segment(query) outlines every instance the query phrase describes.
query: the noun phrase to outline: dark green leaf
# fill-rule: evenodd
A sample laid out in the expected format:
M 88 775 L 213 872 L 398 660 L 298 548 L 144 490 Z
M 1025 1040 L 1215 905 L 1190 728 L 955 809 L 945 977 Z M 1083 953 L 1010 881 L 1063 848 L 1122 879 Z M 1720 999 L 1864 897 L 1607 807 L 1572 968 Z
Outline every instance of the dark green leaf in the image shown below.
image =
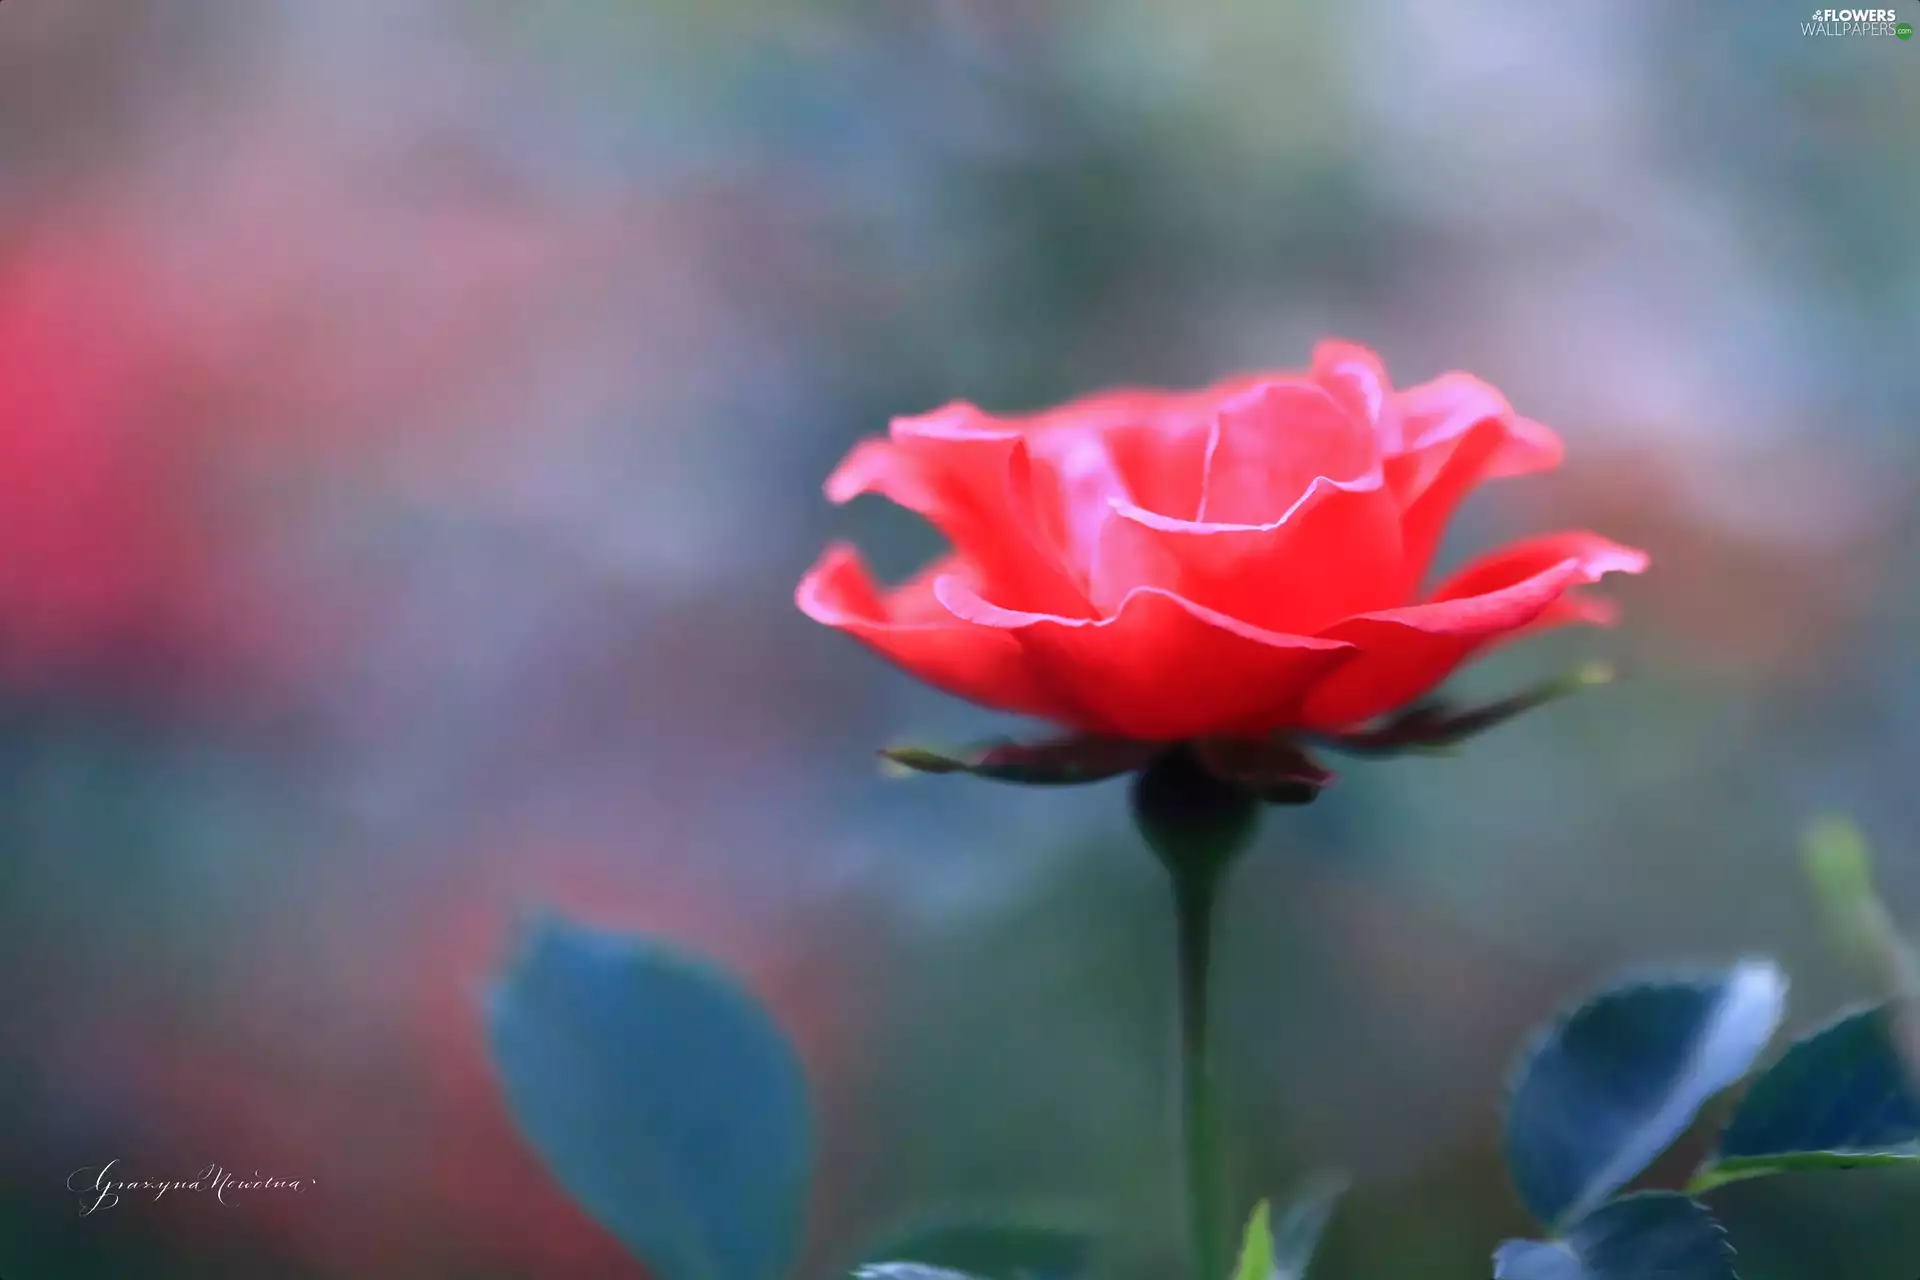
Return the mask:
M 1850 1014 L 1794 1043 L 1779 1061 L 1755 1079 L 1725 1130 L 1718 1155 L 1701 1177 L 1708 1183 L 1795 1169 L 1901 1163 L 1920 1159 L 1920 1090 L 1916 1089 L 1914 1065 L 1903 1056 L 1895 1007 L 1879 1006 Z
M 1561 1240 L 1550 1242 L 1513 1240 L 1501 1244 L 1494 1254 L 1495 1280 L 1736 1280 L 1733 1251 L 1721 1226 L 1702 1205 L 1674 1193 L 1656 1192 L 1625 1197 L 1608 1204 L 1572 1227 Z
M 662 1280 L 779 1280 L 791 1265 L 800 1230 L 812 1152 L 811 1124 L 801 1069 L 789 1045 L 758 1005 L 726 976 L 650 940 L 588 930 L 556 921 L 538 925 L 489 1000 L 491 1050 L 514 1118 L 561 1185 Z
M 1703 1104 L 1744 1077 L 1777 1028 L 1784 1011 L 1785 977 L 1772 963 L 1756 959 L 1714 977 L 1626 984 L 1606 991 L 1548 1028 L 1522 1057 L 1509 1100 L 1505 1138 L 1509 1166 L 1521 1198 L 1538 1220 L 1555 1230 L 1584 1217 L 1645 1168 L 1690 1126 Z
M 1028 745 L 1004 740 L 949 752 L 914 746 L 887 747 L 880 752 L 883 762 L 897 772 L 936 774 L 961 773 L 996 781 L 1032 785 L 1076 785 L 1101 781 L 1142 769 L 1167 746 L 1125 739 L 1086 735 Z

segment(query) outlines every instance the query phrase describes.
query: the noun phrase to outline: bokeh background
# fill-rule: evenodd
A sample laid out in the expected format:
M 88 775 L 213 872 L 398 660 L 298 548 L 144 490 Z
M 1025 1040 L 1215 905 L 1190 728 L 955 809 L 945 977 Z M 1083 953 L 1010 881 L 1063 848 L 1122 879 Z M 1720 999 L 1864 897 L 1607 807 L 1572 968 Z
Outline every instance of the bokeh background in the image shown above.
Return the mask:
M 1235 370 L 1298 364 L 1326 332 L 1376 345 L 1403 382 L 1465 367 L 1568 437 L 1569 465 L 1476 498 L 1458 540 L 1585 523 L 1654 552 L 1618 632 L 1556 635 L 1473 670 L 1461 684 L 1488 692 L 1601 655 L 1632 679 L 1504 728 L 1457 759 L 1357 766 L 1321 805 L 1270 822 L 1227 913 L 1218 1015 L 1239 1192 L 1248 1200 L 1329 1166 L 1360 1179 L 1329 1237 L 1321 1277 L 1484 1278 L 1491 1245 L 1526 1228 L 1494 1148 L 1501 1076 L 1526 1027 L 1621 966 L 1782 956 L 1802 1024 L 1868 989 L 1825 938 L 1796 866 L 1796 834 L 1819 811 L 1851 812 L 1877 844 L 1891 908 L 1920 929 L 1920 633 L 1915 410 L 1920 394 L 1920 48 L 1888 38 L 1805 38 L 1798 3 L 1694 2 L 988 0 L 6 0 L 0 14 L 0 1269 L 9 1280 L 639 1276 L 516 1144 L 483 1057 L 475 1000 L 530 905 L 681 938 L 741 972 L 802 1045 L 825 1127 L 805 1275 L 824 1276 L 893 1223 L 946 1205 L 1009 1204 L 1087 1217 L 1110 1241 L 1103 1274 L 1144 1280 L 1176 1267 L 1166 910 L 1115 786 L 1048 794 L 879 778 L 870 751 L 900 735 L 953 740 L 1006 725 L 917 688 L 792 608 L 792 586 L 828 537 L 853 536 L 895 577 L 938 543 L 874 499 L 836 512 L 818 486 L 853 440 L 955 396 L 1015 410 L 1115 382 L 1197 384 Z M 1914 1179 L 1862 1173 L 1722 1191 L 1748 1276 L 1908 1280 L 1920 1270 Z M 208 1165 L 311 1181 L 298 1195 L 178 1196 L 81 1217 L 67 1174 L 117 1158 L 136 1176 L 185 1177 Z

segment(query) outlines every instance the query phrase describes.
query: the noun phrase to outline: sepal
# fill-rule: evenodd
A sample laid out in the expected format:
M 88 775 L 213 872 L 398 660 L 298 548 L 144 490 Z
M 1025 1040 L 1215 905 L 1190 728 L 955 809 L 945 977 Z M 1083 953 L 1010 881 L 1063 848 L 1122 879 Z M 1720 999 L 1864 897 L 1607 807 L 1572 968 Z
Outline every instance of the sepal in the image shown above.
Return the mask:
M 1404 754 L 1446 754 L 1460 744 L 1519 715 L 1581 691 L 1612 682 L 1616 672 L 1606 664 L 1590 664 L 1555 679 L 1477 707 L 1461 708 L 1439 699 L 1418 704 L 1392 716 L 1374 728 L 1344 734 L 1324 735 L 1317 739 L 1332 748 L 1357 756 L 1386 756 Z
M 881 749 L 882 768 L 893 775 L 960 773 L 995 781 L 1038 786 L 1078 785 L 1099 782 L 1140 770 L 1168 749 L 1169 745 L 1096 735 L 1078 735 L 1028 744 L 1004 740 L 948 751 L 912 744 Z

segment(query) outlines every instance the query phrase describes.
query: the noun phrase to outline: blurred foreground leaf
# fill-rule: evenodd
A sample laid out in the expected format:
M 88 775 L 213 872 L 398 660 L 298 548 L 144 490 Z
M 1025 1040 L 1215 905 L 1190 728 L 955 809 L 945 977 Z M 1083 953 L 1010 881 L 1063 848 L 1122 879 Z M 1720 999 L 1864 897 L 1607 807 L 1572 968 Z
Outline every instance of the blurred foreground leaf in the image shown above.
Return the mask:
M 890 1262 L 864 1265 L 852 1273 L 856 1280 L 981 1280 L 964 1272 L 910 1262 Z
M 1920 1099 L 1912 1068 L 1899 1049 L 1892 1007 L 1879 1006 L 1850 1014 L 1794 1043 L 1782 1058 L 1753 1082 L 1726 1129 L 1717 1156 L 1693 1182 L 1696 1189 L 1740 1178 L 1800 1169 L 1894 1164 L 1920 1160 Z
M 1025 1223 L 968 1220 L 926 1224 L 911 1228 L 872 1251 L 875 1257 L 890 1260 L 874 1266 L 914 1265 L 971 1275 L 982 1280 L 1072 1280 L 1087 1273 L 1092 1253 L 1092 1239 L 1083 1231 L 1061 1226 Z M 863 1267 L 860 1274 L 870 1273 L 875 1266 Z
M 1683 1196 L 1665 1191 L 1622 1197 L 1574 1225 L 1561 1240 L 1549 1242 L 1515 1240 L 1503 1243 L 1493 1254 L 1496 1280 L 1736 1280 L 1732 1250 L 1720 1225 L 1703 1206 Z
M 1348 1184 L 1345 1178 L 1330 1176 L 1314 1179 L 1290 1204 L 1277 1229 L 1271 1226 L 1269 1202 L 1261 1201 L 1250 1216 L 1245 1229 L 1234 1280 L 1302 1280 L 1307 1274 L 1322 1234 Z
M 788 1043 L 754 1000 L 720 972 L 650 940 L 595 931 L 553 921 L 536 925 L 488 1003 L 492 1052 L 513 1117 L 564 1189 L 662 1280 L 779 1280 L 790 1266 L 799 1239 L 812 1151 L 811 1124 L 801 1069 Z
M 1690 1126 L 1704 1103 L 1744 1077 L 1776 1031 L 1784 1012 L 1786 978 L 1772 963 L 1755 959 L 1715 977 L 1627 984 L 1607 990 L 1548 1028 L 1523 1058 L 1509 1100 L 1506 1130 L 1507 1159 L 1519 1194 L 1536 1219 L 1555 1231 L 1581 1219 L 1642 1171 Z
M 1234 1280 L 1270 1280 L 1275 1272 L 1275 1247 L 1270 1225 L 1269 1203 L 1263 1200 L 1257 1204 L 1245 1227 L 1239 1259 L 1235 1269 Z
M 1322 1235 L 1348 1185 L 1348 1180 L 1343 1176 L 1325 1175 L 1313 1179 L 1294 1197 L 1274 1234 L 1273 1253 L 1274 1257 L 1273 1280 L 1302 1280 L 1306 1276 Z

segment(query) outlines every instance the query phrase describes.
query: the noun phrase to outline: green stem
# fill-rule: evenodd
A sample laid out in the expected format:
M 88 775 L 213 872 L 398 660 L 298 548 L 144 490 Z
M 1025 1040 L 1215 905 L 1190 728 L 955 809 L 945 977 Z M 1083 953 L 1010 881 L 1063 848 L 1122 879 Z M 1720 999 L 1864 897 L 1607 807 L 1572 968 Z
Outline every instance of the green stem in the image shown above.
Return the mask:
M 1206 767 L 1192 748 L 1181 746 L 1165 752 L 1135 778 L 1131 802 L 1136 826 L 1169 874 L 1175 907 L 1184 1161 L 1193 1280 L 1228 1280 L 1221 1162 L 1208 1035 L 1209 964 L 1217 891 L 1233 861 L 1245 850 L 1259 822 L 1259 806 L 1254 796 Z
M 1181 1076 L 1184 1100 L 1183 1131 L 1187 1209 L 1193 1280 L 1226 1280 L 1229 1264 L 1224 1249 L 1221 1159 L 1208 1039 L 1208 985 L 1212 927 L 1217 887 L 1225 867 L 1191 867 L 1174 869 L 1173 880 L 1177 930 Z

